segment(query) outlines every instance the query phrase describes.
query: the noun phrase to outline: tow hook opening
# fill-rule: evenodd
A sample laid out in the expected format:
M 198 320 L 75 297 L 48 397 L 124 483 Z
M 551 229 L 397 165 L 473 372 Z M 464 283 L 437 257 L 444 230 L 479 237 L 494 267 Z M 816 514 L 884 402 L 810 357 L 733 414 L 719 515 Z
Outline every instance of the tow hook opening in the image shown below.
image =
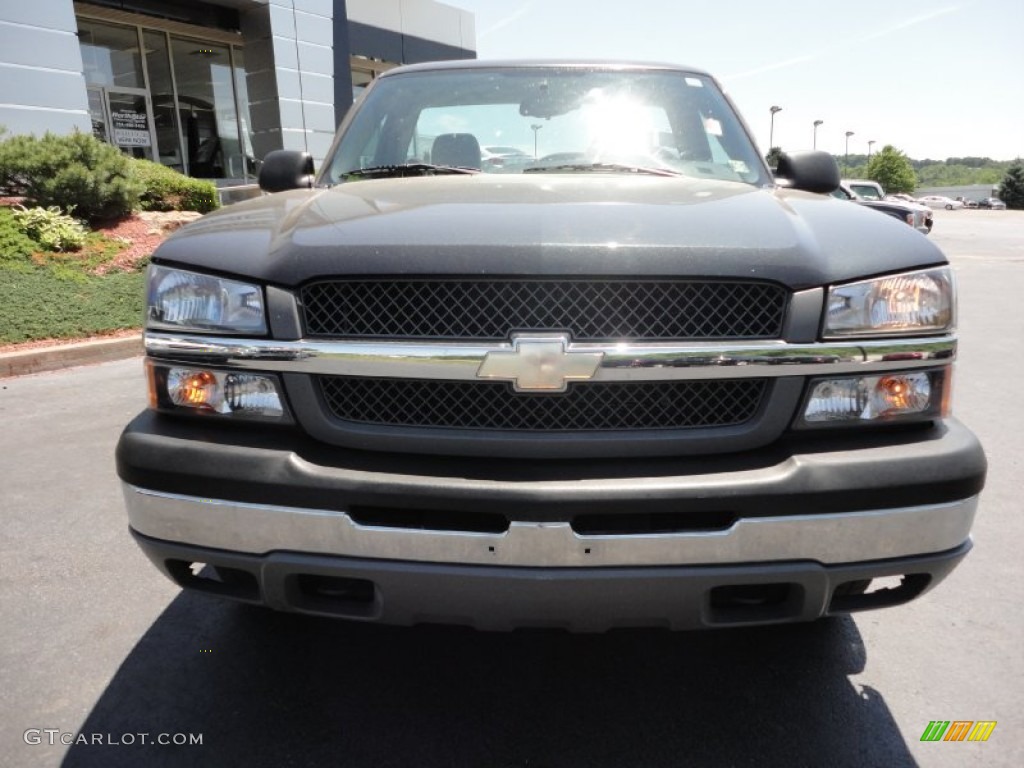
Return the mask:
M 380 613 L 380 600 L 378 591 L 373 581 L 361 579 L 305 573 L 289 576 L 287 588 L 293 605 L 300 610 L 353 618 L 374 618 Z
M 799 616 L 803 601 L 803 588 L 797 583 L 763 583 L 761 584 L 738 584 L 718 586 L 711 589 L 710 596 L 709 616 L 711 623 L 756 623 L 785 620 Z
M 254 575 L 244 570 L 197 561 L 175 560 L 166 560 L 166 568 L 176 583 L 185 588 L 246 600 L 259 600 L 258 581 Z
M 897 605 L 908 602 L 919 596 L 927 587 L 931 580 L 931 576 L 926 573 L 900 574 L 842 582 L 835 587 L 827 613 L 845 613 Z

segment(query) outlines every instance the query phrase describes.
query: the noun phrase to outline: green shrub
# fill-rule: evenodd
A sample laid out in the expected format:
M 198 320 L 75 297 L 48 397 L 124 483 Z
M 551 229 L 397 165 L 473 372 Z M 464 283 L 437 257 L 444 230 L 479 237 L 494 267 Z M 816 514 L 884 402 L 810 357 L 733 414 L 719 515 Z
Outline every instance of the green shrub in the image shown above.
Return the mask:
M 39 247 L 37 243 L 24 233 L 14 218 L 12 211 L 8 208 L 0 207 L 0 269 L 6 269 L 23 270 L 31 266 L 31 256 Z
M 13 211 L 13 218 L 25 233 L 46 250 L 55 251 L 78 251 L 85 244 L 88 231 L 79 221 L 63 213 L 56 205 L 46 208 L 17 206 Z
M 116 148 L 89 135 L 77 132 L 71 135 L 59 136 L 48 133 L 41 137 L 19 135 L 0 141 L 0 195 L 22 196 L 29 204 L 42 207 L 57 206 L 65 211 L 73 211 L 90 220 L 114 218 L 128 214 L 137 204 L 143 186 L 131 175 L 131 160 Z
M 216 209 L 219 205 L 216 186 L 212 182 L 191 178 L 161 164 L 145 160 L 136 159 L 132 163 L 132 175 L 140 182 L 144 189 L 140 199 L 140 207 L 144 210 L 162 211 L 183 210 L 206 213 Z

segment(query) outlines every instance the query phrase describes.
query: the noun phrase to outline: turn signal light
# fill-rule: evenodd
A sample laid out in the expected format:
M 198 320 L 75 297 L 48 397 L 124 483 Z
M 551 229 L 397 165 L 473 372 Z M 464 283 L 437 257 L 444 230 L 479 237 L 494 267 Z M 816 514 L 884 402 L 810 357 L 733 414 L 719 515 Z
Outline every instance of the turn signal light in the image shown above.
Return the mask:
M 172 369 L 168 376 L 168 393 L 172 402 L 176 405 L 200 408 L 207 407 L 214 408 L 214 403 L 218 398 L 218 391 L 217 380 L 213 373 L 206 371 L 193 371 L 178 369 Z
M 147 360 L 151 407 L 163 411 L 183 410 L 232 417 L 281 420 L 288 419 L 278 378 L 270 374 L 225 372 L 213 369 L 187 368 Z
M 894 421 L 927 420 L 943 415 L 948 405 L 948 398 L 944 397 L 950 368 L 937 370 L 893 373 L 869 376 L 819 379 L 812 382 L 798 426 L 823 426 Z

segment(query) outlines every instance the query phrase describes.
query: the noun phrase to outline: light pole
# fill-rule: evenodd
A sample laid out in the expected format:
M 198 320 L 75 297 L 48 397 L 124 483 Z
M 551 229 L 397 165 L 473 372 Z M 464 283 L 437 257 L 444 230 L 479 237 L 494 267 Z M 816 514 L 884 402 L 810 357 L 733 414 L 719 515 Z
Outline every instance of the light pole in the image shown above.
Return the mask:
M 845 132 L 846 141 L 845 145 L 844 162 L 844 172 L 847 172 L 849 168 L 848 163 L 848 159 L 849 141 L 850 137 L 854 135 L 854 132 L 850 131 Z
M 534 133 L 534 160 L 538 159 L 538 134 L 539 130 L 543 128 L 543 124 L 532 124 L 530 126 Z
M 870 161 L 871 156 L 872 152 L 872 145 L 877 142 L 874 140 L 869 140 L 867 143 L 868 147 L 868 160 Z
M 823 124 L 823 120 L 819 119 L 813 122 L 813 149 L 817 150 L 816 149 L 816 142 L 817 130 L 820 125 Z
M 779 106 L 771 106 L 770 109 L 771 116 L 770 123 L 770 130 L 769 151 L 770 153 L 774 146 L 773 140 L 774 122 L 774 118 L 776 113 L 783 109 Z

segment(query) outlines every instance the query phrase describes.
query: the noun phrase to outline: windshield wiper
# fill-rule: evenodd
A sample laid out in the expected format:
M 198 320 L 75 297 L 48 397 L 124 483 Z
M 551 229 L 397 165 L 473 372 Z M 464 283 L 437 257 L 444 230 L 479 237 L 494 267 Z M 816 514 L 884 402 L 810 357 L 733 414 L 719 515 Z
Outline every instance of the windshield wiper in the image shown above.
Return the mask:
M 405 164 L 377 166 L 350 170 L 342 174 L 343 178 L 390 178 L 412 176 L 423 176 L 457 174 L 473 174 L 480 173 L 479 169 L 463 167 L 436 165 L 428 163 L 417 162 Z
M 680 176 L 679 172 L 663 168 L 650 167 L 619 163 L 611 163 L 596 162 L 592 163 L 579 163 L 542 166 L 536 166 L 523 169 L 523 173 L 566 172 L 603 172 L 626 173 L 663 176 Z

